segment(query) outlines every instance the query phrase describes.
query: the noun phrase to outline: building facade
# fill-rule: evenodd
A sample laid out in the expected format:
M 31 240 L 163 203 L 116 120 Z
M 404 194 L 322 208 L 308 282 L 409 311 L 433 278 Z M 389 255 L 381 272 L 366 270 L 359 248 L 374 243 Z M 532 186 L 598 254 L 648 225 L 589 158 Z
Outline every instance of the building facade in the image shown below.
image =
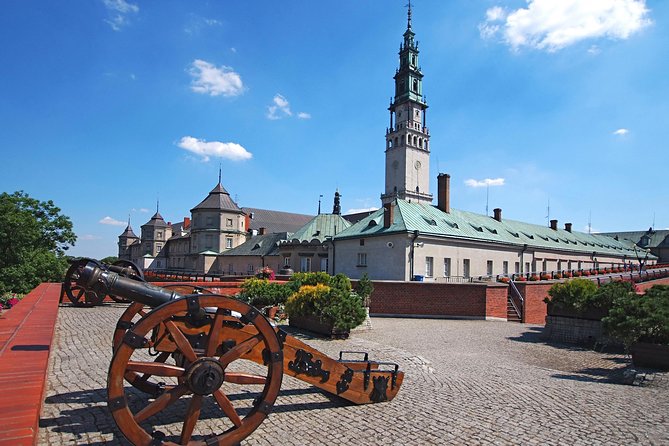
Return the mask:
M 634 248 L 628 243 L 601 235 L 584 234 L 573 230 L 571 223 L 560 229 L 554 219 L 549 227 L 502 219 L 502 209 L 496 209 L 494 217 L 450 209 L 450 176 L 442 173 L 438 178 L 438 206 L 433 206 L 429 186 L 430 148 L 422 81 L 423 76 L 418 63 L 418 48 L 412 28 L 410 7 L 407 26 L 399 52 L 400 60 L 394 78 L 395 96 L 390 105 L 390 127 L 386 130 L 385 188 L 381 198 L 383 207 L 334 237 L 332 247 L 334 271 L 343 273 L 352 278 L 360 278 L 364 272 L 373 280 L 411 280 L 417 277 L 433 280 L 466 280 L 470 278 L 618 266 L 636 262 Z

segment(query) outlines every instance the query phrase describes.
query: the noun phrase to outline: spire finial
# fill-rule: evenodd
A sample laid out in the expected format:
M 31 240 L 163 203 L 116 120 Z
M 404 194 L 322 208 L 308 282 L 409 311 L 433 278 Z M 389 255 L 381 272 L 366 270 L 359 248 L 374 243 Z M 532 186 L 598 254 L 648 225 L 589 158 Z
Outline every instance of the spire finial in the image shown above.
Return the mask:
M 411 0 L 409 0 L 407 5 L 406 5 L 408 9 L 408 21 L 407 28 L 410 29 L 411 29 L 411 19 L 412 15 L 411 6 Z
M 222 169 L 222 165 L 223 164 L 219 163 L 219 168 L 218 183 L 221 184 Z
M 159 213 L 159 197 L 157 197 L 156 208 L 156 213 Z
M 130 212 L 128 215 L 128 225 L 130 228 L 131 217 Z

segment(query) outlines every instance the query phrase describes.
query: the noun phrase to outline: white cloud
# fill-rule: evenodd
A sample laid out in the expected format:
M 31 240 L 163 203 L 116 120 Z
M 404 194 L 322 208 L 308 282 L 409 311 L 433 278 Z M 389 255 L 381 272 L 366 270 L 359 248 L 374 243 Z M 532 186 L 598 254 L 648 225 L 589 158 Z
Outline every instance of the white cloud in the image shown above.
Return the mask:
M 145 208 L 132 208 L 131 211 L 136 212 L 148 213 L 149 211 L 149 209 Z
M 375 211 L 379 208 L 375 207 L 369 207 L 367 208 L 354 208 L 350 209 L 345 212 L 345 215 L 359 213 L 366 212 L 370 212 Z
M 244 160 L 252 158 L 252 154 L 239 144 L 233 143 L 226 143 L 215 141 L 208 142 L 189 136 L 185 136 L 177 143 L 178 147 L 185 149 L 202 157 L 202 161 L 209 162 L 210 156 L 223 158 L 235 161 Z
M 86 234 L 81 236 L 80 237 L 79 235 L 78 240 L 82 241 L 99 240 L 103 237 L 93 235 L 91 234 Z
M 136 5 L 123 0 L 102 0 L 110 15 L 110 17 L 104 21 L 111 26 L 113 30 L 118 31 L 129 23 L 128 16 L 139 12 L 139 7 Z
M 628 134 L 629 132 L 629 130 L 625 128 L 621 128 L 614 131 L 613 134 L 619 136 L 624 136 Z
M 469 179 L 465 181 L 465 184 L 470 187 L 479 188 L 477 187 L 496 186 L 503 186 L 505 183 L 505 179 L 501 178 L 491 179 L 487 178 L 482 180 Z
M 300 119 L 311 119 L 311 114 L 303 112 L 299 112 L 297 116 Z
M 508 13 L 498 6 L 486 10 L 486 20 L 478 26 L 482 38 L 489 39 L 501 33 L 503 41 L 515 50 L 526 47 L 553 52 L 583 40 L 607 37 L 613 39 L 626 39 L 653 22 L 648 18 L 649 13 L 644 0 L 528 0 L 527 8 L 521 8 Z
M 241 95 L 244 90 L 243 83 L 239 74 L 234 71 L 231 67 L 224 66 L 218 67 L 206 61 L 197 59 L 191 65 L 188 71 L 193 78 L 191 85 L 191 89 L 195 92 L 215 96 L 222 95 L 228 97 Z
M 588 53 L 592 55 L 596 55 L 601 53 L 601 49 L 596 45 L 592 45 L 587 51 Z
M 273 99 L 273 104 L 268 107 L 267 119 L 274 120 L 280 119 L 286 116 L 292 116 L 288 100 L 280 94 L 276 94 Z
M 100 224 L 109 225 L 120 226 L 124 226 L 128 223 L 121 221 L 117 220 L 109 216 L 106 216 L 100 220 L 99 221 Z

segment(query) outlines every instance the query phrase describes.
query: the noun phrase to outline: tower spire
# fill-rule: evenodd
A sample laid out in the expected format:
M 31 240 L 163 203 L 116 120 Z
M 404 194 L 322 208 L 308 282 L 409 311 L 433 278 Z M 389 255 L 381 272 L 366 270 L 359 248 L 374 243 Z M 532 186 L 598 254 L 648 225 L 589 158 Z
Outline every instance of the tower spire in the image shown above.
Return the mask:
M 218 180 L 218 184 L 221 184 L 222 170 L 222 166 L 220 162 L 219 164 L 219 169 Z
M 411 0 L 409 0 L 407 5 L 406 5 L 408 9 L 408 16 L 407 29 L 411 29 L 411 21 L 412 15 L 411 4 Z
M 340 198 L 341 196 L 338 190 L 339 189 L 337 189 L 334 196 L 334 202 L 333 211 L 332 213 L 336 215 L 341 215 L 341 211 Z

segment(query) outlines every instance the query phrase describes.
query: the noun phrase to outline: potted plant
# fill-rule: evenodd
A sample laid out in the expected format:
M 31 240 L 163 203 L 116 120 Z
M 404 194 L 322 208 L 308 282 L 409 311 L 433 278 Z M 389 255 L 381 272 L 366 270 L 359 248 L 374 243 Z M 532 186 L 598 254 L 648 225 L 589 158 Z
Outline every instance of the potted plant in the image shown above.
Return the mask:
M 527 279 L 530 281 L 537 281 L 539 280 L 539 276 L 535 275 L 537 274 L 533 274 Z
M 608 316 L 603 319 L 604 328 L 609 335 L 623 342 L 627 350 L 631 352 L 633 363 L 638 366 L 669 370 L 669 285 L 656 285 L 646 291 L 645 295 L 638 295 L 634 293 L 617 297 L 614 301 Z
M 329 285 L 321 283 L 309 284 L 303 284 L 287 299 L 285 308 L 288 315 L 290 325 L 328 336 L 340 338 L 347 337 L 351 329 L 365 321 L 366 313 L 363 301 L 351 288 L 350 280 L 342 274 L 327 279 L 323 277 L 317 278 L 310 274 L 298 278 L 298 282 L 329 281 Z

